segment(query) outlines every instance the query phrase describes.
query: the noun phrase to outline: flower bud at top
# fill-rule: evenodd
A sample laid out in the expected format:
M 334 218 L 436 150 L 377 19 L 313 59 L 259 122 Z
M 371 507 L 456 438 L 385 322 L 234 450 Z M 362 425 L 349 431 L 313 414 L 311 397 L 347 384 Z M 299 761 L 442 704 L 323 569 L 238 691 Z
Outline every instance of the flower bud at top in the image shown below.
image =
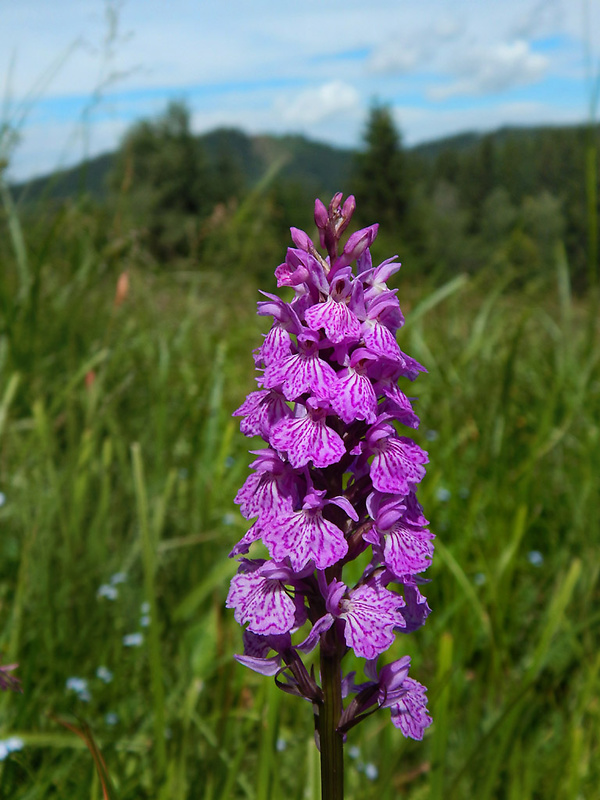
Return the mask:
M 300 249 L 306 252 L 310 252 L 311 247 L 314 247 L 312 241 L 308 235 L 303 231 L 292 226 L 290 229 L 292 239 L 295 245 Z
M 344 247 L 344 262 L 349 263 L 359 258 L 368 247 L 372 244 L 376 237 L 379 225 L 376 223 L 367 228 L 357 231 L 350 236 Z
M 328 214 L 327 210 L 325 206 L 320 199 L 317 198 L 315 201 L 314 216 L 316 226 L 320 229 L 324 229 L 327 224 L 328 218 Z

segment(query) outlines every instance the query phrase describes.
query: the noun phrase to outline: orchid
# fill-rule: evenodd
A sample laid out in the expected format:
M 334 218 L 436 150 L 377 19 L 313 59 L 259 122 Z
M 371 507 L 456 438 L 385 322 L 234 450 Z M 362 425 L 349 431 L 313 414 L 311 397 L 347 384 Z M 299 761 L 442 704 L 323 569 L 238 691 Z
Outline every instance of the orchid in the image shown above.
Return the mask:
M 267 447 L 254 452 L 251 474 L 236 496 L 243 517 L 254 522 L 230 555 L 241 558 L 238 573 L 233 578 L 226 603 L 245 630 L 243 655 L 237 661 L 264 675 L 274 676 L 281 689 L 310 700 L 315 708 L 316 738 L 321 751 L 323 798 L 343 798 L 343 744 L 348 730 L 378 708 L 390 708 L 393 723 L 405 736 L 420 740 L 431 721 L 427 712 L 425 687 L 408 676 L 410 660 L 407 656 L 376 669 L 378 659 L 392 646 L 397 633 L 413 632 L 426 621 L 430 609 L 420 589 L 433 554 L 433 536 L 415 495 L 429 456 L 400 428 L 415 429 L 420 422 L 398 381 L 413 381 L 425 367 L 401 351 L 395 335 L 405 322 L 395 293 L 386 282 L 401 267 L 394 257 L 373 268 L 369 249 L 377 234 L 377 224 L 356 232 L 340 244 L 355 208 L 355 198 L 336 194 L 327 209 L 319 199 L 314 205 L 321 252 L 305 232 L 292 227 L 293 246 L 275 272 L 278 288 L 291 287 L 295 294 L 289 303 L 268 292 L 258 306 L 258 314 L 273 317 L 272 327 L 255 354 L 258 386 L 237 410 L 243 434 L 262 437 Z M 343 674 L 342 660 L 349 651 L 366 660 L 367 683 L 354 684 L 354 673 Z M 369 561 L 357 583 L 344 580 L 344 567 L 366 551 Z M 320 647 L 320 682 L 307 669 L 301 656 Z M 249 557 L 263 543 L 262 556 Z

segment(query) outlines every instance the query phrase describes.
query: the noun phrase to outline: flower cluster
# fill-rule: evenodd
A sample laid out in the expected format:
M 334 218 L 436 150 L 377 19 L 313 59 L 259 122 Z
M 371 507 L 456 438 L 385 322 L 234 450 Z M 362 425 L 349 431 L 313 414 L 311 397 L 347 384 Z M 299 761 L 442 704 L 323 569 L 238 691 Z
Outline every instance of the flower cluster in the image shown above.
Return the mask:
M 374 268 L 369 249 L 377 234 L 377 224 L 351 234 L 342 248 L 340 241 L 355 209 L 355 199 L 337 194 L 327 208 L 317 199 L 314 213 L 324 256 L 305 232 L 291 228 L 294 246 L 275 272 L 278 287 L 292 287 L 295 297 L 289 302 L 266 292 L 257 313 L 273 317 L 273 325 L 255 355 L 259 386 L 237 410 L 243 434 L 262 437 L 267 447 L 254 452 L 253 471 L 235 497 L 244 517 L 255 522 L 230 554 L 240 557 L 239 571 L 232 580 L 227 603 L 246 630 L 240 662 L 265 675 L 274 675 L 283 689 L 311 700 L 317 707 L 323 697 L 321 688 L 300 657 L 317 646 L 342 656 L 350 650 L 365 660 L 366 683 L 354 684 L 354 673 L 340 678 L 344 697 L 354 696 L 343 709 L 337 729 L 342 734 L 377 707 L 390 708 L 393 722 L 405 735 L 419 740 L 431 720 L 427 713 L 424 687 L 408 676 L 408 656 L 376 670 L 378 657 L 391 646 L 397 632 L 412 632 L 424 623 L 430 610 L 420 588 L 433 554 L 433 537 L 415 494 L 424 473 L 428 455 L 410 438 L 397 432 L 396 424 L 413 429 L 420 424 L 410 400 L 398 386 L 399 379 L 413 380 L 425 368 L 398 347 L 396 333 L 404 321 L 395 291 L 385 283 L 401 266 L 392 257 Z M 365 553 L 366 568 L 356 584 L 343 582 L 343 567 Z M 252 544 L 261 540 L 270 558 L 248 558 Z M 307 625 L 305 640 L 294 644 L 291 636 Z

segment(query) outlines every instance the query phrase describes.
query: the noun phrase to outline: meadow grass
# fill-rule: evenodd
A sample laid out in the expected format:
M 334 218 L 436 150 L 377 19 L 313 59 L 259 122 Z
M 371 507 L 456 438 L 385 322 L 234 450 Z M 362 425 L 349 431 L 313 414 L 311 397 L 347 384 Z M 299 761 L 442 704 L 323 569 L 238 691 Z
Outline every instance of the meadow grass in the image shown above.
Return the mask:
M 318 758 L 313 744 L 311 708 L 235 663 L 242 633 L 224 604 L 234 565 L 226 556 L 246 527 L 232 499 L 248 472 L 250 443 L 230 415 L 254 384 L 251 353 L 267 323 L 255 316 L 256 284 L 213 260 L 186 270 L 152 273 L 130 252 L 99 239 L 92 216 L 76 205 L 57 216 L 54 225 L 24 233 L 12 208 L 2 243 L 0 370 L 0 650 L 3 664 L 18 660 L 24 694 L 0 696 L 0 739 L 18 735 L 25 745 L 0 763 L 0 796 L 17 800 L 104 797 L 93 756 L 72 729 L 91 732 L 108 768 L 111 798 L 309 800 L 319 797 Z M 533 282 L 509 272 L 486 271 L 436 286 L 400 272 L 397 283 L 408 323 L 398 336 L 402 347 L 429 368 L 412 388 L 423 425 L 415 438 L 430 451 L 430 465 L 419 496 L 438 538 L 426 593 L 433 611 L 424 629 L 395 643 L 392 656 L 412 655 L 414 676 L 428 686 L 433 724 L 422 744 L 405 740 L 382 711 L 347 736 L 347 800 L 485 798 L 593 798 L 600 781 L 598 484 L 600 399 L 599 330 L 589 302 L 571 296 L 567 265 L 559 251 L 546 276 Z M 131 287 L 122 305 L 113 304 L 117 275 L 127 268 Z M 252 263 L 252 239 L 242 238 L 246 263 Z

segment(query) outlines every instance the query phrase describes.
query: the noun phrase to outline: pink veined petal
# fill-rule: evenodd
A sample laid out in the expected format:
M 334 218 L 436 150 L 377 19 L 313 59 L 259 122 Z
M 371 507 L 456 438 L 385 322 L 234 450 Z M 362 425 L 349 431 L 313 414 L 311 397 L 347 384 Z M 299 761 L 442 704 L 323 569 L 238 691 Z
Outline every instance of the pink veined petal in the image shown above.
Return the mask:
M 348 424 L 358 419 L 363 419 L 371 424 L 376 420 L 377 398 L 370 379 L 365 375 L 360 374 L 348 367 L 347 374 L 338 380 L 336 391 L 332 392 L 330 400 L 332 406 L 338 415 Z
M 414 484 L 420 482 L 425 474 L 425 469 L 422 465 L 428 461 L 427 453 L 411 440 L 404 437 L 396 437 L 390 436 L 384 440 L 380 440 L 371 467 L 371 476 L 374 488 L 381 492 L 385 492 L 399 495 L 407 495 Z
M 406 605 L 401 611 L 403 617 L 405 621 L 406 626 L 403 632 L 408 633 L 415 631 L 424 624 L 431 611 L 426 598 L 419 590 L 418 586 L 404 585 L 404 594 Z
M 297 400 L 303 393 L 312 392 L 317 398 L 328 399 L 330 392 L 336 381 L 336 374 L 334 369 L 326 362 L 319 358 L 318 353 L 312 354 L 297 353 L 269 366 L 263 376 L 262 383 L 265 388 L 280 388 L 287 400 Z
M 245 416 L 256 411 L 257 408 L 263 399 L 269 394 L 269 390 L 260 390 L 256 391 L 250 392 L 240 407 L 239 407 L 233 412 L 232 416 Z
M 434 549 L 432 541 L 434 535 L 425 530 L 414 530 L 401 524 L 397 524 L 385 535 L 384 561 L 386 565 L 396 577 L 401 578 L 407 575 L 413 575 L 425 571 L 430 565 Z
M 290 355 L 291 351 L 291 339 L 289 333 L 281 326 L 275 325 L 269 331 L 264 340 L 259 352 L 265 367 L 282 359 Z
M 395 337 L 387 327 L 375 321 L 368 320 L 363 325 L 363 335 L 364 341 L 368 349 L 377 354 L 393 360 L 400 360 L 402 354 Z
M 237 543 L 229 554 L 229 557 L 232 558 L 247 554 L 249 552 L 250 546 L 255 541 L 259 540 L 262 534 L 262 530 L 257 521 L 249 529 L 239 542 Z
M 233 416 L 246 415 L 240 424 L 240 431 L 247 436 L 259 435 L 267 439 L 272 427 L 282 419 L 290 417 L 292 413 L 281 394 L 275 391 L 267 390 L 261 390 L 251 393 L 239 409 L 235 411 Z
M 404 621 L 397 609 L 405 603 L 402 598 L 384 589 L 377 590 L 364 584 L 349 594 L 349 599 L 342 599 L 340 606 L 343 612 L 339 615 L 346 620 L 344 634 L 347 645 L 353 649 L 357 656 L 371 659 L 388 649 L 394 640 L 394 626 L 403 625 Z
M 254 473 L 248 476 L 244 484 L 238 491 L 234 502 L 240 505 L 240 510 L 243 516 L 247 519 L 257 516 L 270 516 L 281 510 L 289 510 L 292 505 L 292 497 L 286 490 L 286 475 L 279 476 L 266 472 L 264 473 Z
M 385 407 L 386 412 L 391 413 L 396 419 L 410 427 L 417 428 L 419 424 L 419 419 L 412 408 L 412 404 L 409 398 L 401 391 L 397 385 L 393 384 L 382 388 L 387 400 Z
M 412 678 L 406 678 L 403 683 L 403 687 L 407 690 L 397 704 L 391 707 L 392 724 L 401 730 L 404 736 L 422 741 L 424 729 L 430 725 L 432 720 L 427 711 L 426 688 Z
M 338 302 L 330 298 L 324 303 L 319 303 L 314 305 L 305 312 L 305 319 L 311 329 L 317 331 L 322 327 L 328 339 L 334 344 L 344 341 L 358 341 L 360 337 L 360 323 L 357 317 L 352 313 L 344 302 Z
M 250 573 L 239 573 L 232 578 L 230 590 L 227 599 L 227 607 L 236 609 L 234 615 L 237 622 L 241 625 L 248 623 L 248 630 L 259 635 L 279 634 L 288 632 L 294 627 L 296 611 L 296 607 L 293 600 L 287 593 L 281 581 L 267 578 L 258 571 Z
M 346 452 L 342 439 L 338 434 L 326 425 L 324 419 L 314 419 L 308 414 L 301 418 L 285 420 L 279 423 L 272 432 L 270 439 L 270 444 L 281 453 L 286 453 L 289 462 L 293 468 L 297 469 L 307 465 L 311 460 L 316 468 L 326 467 L 338 462 Z
M 331 522 L 323 518 L 321 511 L 309 510 L 301 510 L 292 514 L 280 517 L 270 521 L 263 534 L 263 540 L 274 560 L 283 561 L 287 556 L 295 572 L 300 572 L 312 559 L 317 569 L 324 569 L 336 563 L 346 555 L 348 548 L 343 532 Z

